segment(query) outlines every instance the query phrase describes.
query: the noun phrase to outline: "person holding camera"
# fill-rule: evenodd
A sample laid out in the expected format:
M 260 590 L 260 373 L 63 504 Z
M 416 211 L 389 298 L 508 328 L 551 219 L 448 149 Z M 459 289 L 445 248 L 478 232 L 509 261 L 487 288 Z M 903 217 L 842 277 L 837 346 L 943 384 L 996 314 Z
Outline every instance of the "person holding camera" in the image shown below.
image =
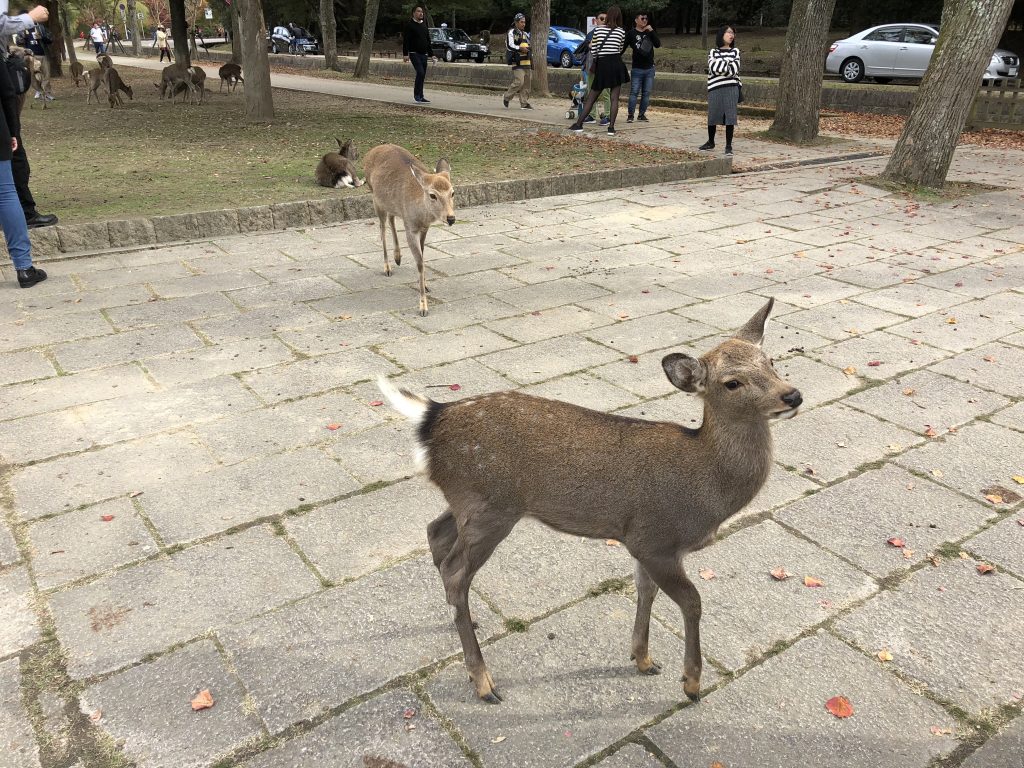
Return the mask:
M 507 63 L 512 67 L 512 82 L 502 98 L 504 107 L 507 108 L 512 98 L 518 94 L 521 109 L 533 109 L 529 102 L 532 84 L 532 68 L 530 36 L 525 30 L 526 22 L 526 16 L 522 13 L 517 13 L 514 18 L 513 26 L 509 30 L 506 37 L 507 57 Z
M 661 46 L 660 39 L 651 24 L 647 13 L 640 13 L 635 18 L 635 26 L 626 33 L 626 47 L 632 50 L 631 86 L 628 103 L 627 122 L 632 124 L 639 96 L 639 110 L 638 121 L 649 122 L 646 113 L 650 100 L 655 76 L 654 57 L 654 49 Z

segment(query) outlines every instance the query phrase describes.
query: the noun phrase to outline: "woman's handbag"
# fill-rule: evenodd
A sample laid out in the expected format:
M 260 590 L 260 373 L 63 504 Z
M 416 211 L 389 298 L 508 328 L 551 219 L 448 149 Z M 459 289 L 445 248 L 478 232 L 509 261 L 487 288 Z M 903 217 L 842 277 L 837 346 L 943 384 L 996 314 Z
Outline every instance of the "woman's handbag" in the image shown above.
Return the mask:
M 742 83 L 738 87 L 738 94 L 737 103 L 743 103 L 744 99 Z
M 17 95 L 25 94 L 31 85 L 31 75 L 28 70 L 27 64 L 23 56 L 15 54 L 7 54 L 4 60 L 14 90 Z

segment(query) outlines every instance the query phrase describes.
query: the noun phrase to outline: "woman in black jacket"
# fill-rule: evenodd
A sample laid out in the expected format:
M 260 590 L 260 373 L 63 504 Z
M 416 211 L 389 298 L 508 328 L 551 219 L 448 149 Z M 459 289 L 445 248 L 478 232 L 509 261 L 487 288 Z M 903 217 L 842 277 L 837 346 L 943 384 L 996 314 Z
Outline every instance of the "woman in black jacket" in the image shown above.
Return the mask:
M 12 172 L 12 153 L 17 147 L 17 135 L 20 131 L 17 99 L 5 62 L 0 62 L 0 158 L 0 220 L 9 253 L 14 264 L 19 284 L 22 288 L 28 288 L 46 279 L 46 273 L 32 265 L 31 248 L 25 214 L 18 197 Z

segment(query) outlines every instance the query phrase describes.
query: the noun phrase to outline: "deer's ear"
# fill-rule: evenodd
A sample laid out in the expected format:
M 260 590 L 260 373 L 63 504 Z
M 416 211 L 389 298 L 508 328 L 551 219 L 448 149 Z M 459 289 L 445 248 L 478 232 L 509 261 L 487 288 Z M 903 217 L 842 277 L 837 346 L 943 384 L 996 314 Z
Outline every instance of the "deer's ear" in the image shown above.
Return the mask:
M 746 341 L 760 347 L 763 341 L 765 327 L 773 309 L 774 302 L 774 298 L 770 298 L 767 303 L 750 318 L 745 325 L 734 334 L 734 338 Z
M 703 392 L 706 388 L 707 369 L 702 361 L 682 353 L 672 353 L 663 358 L 662 366 L 670 382 L 680 390 L 688 392 Z
M 447 159 L 441 158 L 443 159 L 439 159 L 435 167 L 435 173 L 444 174 L 450 176 L 450 165 Z
M 414 166 L 410 166 L 411 173 L 424 191 L 429 191 L 429 184 L 420 170 Z

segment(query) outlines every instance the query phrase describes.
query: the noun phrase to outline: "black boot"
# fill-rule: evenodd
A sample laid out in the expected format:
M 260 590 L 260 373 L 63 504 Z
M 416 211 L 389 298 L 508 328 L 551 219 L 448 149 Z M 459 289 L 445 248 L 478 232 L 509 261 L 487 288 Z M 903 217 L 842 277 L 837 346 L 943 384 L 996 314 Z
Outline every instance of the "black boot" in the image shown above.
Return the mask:
M 23 288 L 29 288 L 47 279 L 47 275 L 45 271 L 38 269 L 33 266 L 23 270 L 20 269 L 16 270 L 19 285 Z

